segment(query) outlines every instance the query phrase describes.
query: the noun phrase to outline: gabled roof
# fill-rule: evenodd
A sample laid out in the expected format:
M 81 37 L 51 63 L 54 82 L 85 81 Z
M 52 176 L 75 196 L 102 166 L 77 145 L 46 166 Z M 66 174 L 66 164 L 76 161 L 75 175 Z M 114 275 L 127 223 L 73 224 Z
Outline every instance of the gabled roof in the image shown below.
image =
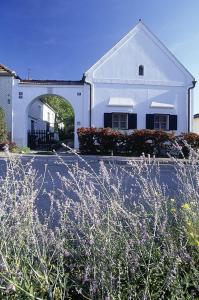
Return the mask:
M 18 79 L 19 79 L 19 78 L 14 71 L 13 71 L 9 69 L 5 66 L 2 64 L 0 64 L 0 76 L 12 76 Z
M 46 102 L 41 98 L 43 97 L 39 98 L 38 99 L 38 100 L 48 107 L 56 114 L 57 112 Z
M 92 66 L 86 71 L 84 75 L 87 77 L 89 73 L 94 71 L 107 60 L 116 52 L 131 38 L 140 30 L 144 31 L 152 41 L 156 44 L 179 69 L 186 75 L 190 76 L 192 81 L 194 78 L 193 76 L 181 63 L 172 53 L 159 39 L 156 35 L 152 33 L 150 29 L 140 20 L 139 21 L 135 27 L 128 33 L 100 59 Z

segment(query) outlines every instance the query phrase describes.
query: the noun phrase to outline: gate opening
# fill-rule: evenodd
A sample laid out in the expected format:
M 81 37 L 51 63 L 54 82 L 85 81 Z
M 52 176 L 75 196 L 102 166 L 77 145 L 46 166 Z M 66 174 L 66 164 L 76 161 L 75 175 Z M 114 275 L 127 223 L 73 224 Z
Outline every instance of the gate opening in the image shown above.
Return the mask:
M 71 105 L 67 100 L 60 96 L 56 95 L 51 95 L 43 95 L 33 100 L 29 108 L 28 113 L 28 130 L 27 134 L 28 142 L 28 148 L 36 150 L 44 150 L 46 151 L 57 150 L 61 148 L 61 144 L 64 143 L 72 148 L 74 147 L 74 111 Z

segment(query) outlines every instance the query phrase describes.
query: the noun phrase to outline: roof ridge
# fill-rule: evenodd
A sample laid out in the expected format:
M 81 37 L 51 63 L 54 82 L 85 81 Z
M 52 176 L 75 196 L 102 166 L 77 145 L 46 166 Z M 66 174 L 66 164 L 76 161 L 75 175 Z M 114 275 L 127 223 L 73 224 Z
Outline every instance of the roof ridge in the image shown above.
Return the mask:
M 0 64 L 0 69 L 2 69 L 10 75 L 15 77 L 16 79 L 20 79 L 20 77 L 16 75 L 16 72 L 12 70 L 11 70 L 3 64 Z
M 29 84 L 27 83 L 34 84 L 54 84 L 52 83 L 58 84 L 75 85 L 82 85 L 84 83 L 82 79 L 80 80 L 53 80 L 45 79 L 47 80 L 41 79 L 20 79 L 20 83 L 23 84 Z

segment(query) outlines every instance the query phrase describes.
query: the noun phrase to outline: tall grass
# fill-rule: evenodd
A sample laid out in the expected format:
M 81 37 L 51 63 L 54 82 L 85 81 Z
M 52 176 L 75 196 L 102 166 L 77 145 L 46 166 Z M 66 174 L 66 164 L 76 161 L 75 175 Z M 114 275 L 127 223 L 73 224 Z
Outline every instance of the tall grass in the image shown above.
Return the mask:
M 0 179 L 0 299 L 122 299 L 199 299 L 199 287 L 198 283 L 199 273 L 199 209 L 198 205 L 199 179 L 198 159 L 197 154 L 192 151 L 189 160 L 171 160 L 175 169 L 177 190 L 175 198 L 171 197 L 170 192 L 162 182 L 159 162 L 142 157 L 140 161 L 129 161 L 128 166 L 108 165 L 101 162 L 99 166 L 99 171 L 95 171 L 85 162 L 82 168 L 82 162 L 68 165 L 58 157 L 59 163 L 65 166 L 65 175 L 58 174 L 61 189 L 48 192 L 50 208 L 42 217 L 37 207 L 37 198 L 43 187 L 42 182 L 45 176 L 40 177 L 33 168 L 32 161 L 24 165 L 19 158 L 8 157 L 7 162 L 6 173 Z

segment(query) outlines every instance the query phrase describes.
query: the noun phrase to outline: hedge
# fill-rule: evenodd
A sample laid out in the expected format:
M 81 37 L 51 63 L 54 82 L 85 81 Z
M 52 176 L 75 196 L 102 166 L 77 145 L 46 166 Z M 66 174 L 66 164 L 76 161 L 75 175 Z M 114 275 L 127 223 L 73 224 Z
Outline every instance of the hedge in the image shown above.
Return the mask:
M 192 148 L 197 149 L 199 148 L 199 135 L 192 133 L 187 133 L 176 136 L 172 133 L 162 131 L 150 130 L 144 130 L 146 129 L 132 131 L 130 134 L 126 134 L 119 131 L 108 128 L 79 128 L 77 132 L 79 140 L 79 149 L 82 154 L 107 154 L 120 155 L 139 156 L 143 154 L 143 153 L 162 157 L 168 156 L 168 153 L 175 148 L 176 141 L 181 148 L 184 155 L 187 156 L 189 153 L 189 148 L 187 148 L 185 141 L 189 144 Z

